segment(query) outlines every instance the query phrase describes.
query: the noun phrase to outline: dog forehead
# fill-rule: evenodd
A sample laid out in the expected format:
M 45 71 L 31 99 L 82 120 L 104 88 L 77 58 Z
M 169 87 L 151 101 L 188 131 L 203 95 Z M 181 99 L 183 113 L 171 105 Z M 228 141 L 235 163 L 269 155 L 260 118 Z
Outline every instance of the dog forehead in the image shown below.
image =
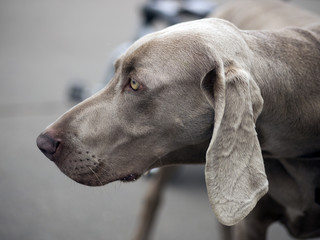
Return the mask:
M 201 35 L 206 32 L 207 34 L 206 23 L 208 21 L 192 21 L 192 22 L 177 24 L 173 26 L 165 28 L 163 30 L 151 33 L 144 36 L 139 39 L 134 43 L 130 47 L 127 52 L 127 56 L 133 53 L 135 54 L 139 51 L 152 48 L 156 50 L 160 48 L 165 48 L 170 46 L 172 42 L 175 42 L 181 40 L 180 45 L 182 45 L 187 41 L 185 40 L 190 40 L 200 36 Z
M 116 65 L 121 66 L 121 72 L 126 74 L 134 72 L 145 74 L 147 79 L 157 77 L 157 82 L 162 83 L 174 79 L 184 79 L 195 77 L 208 70 L 210 64 L 216 56 L 215 52 L 222 53 L 218 50 L 225 48 L 223 39 L 226 32 L 232 33 L 233 25 L 221 20 L 215 19 L 205 19 L 178 24 L 160 31 L 149 34 L 141 38 L 131 45 L 127 51 L 121 56 Z M 229 37 L 229 41 L 234 38 Z
M 166 57 L 172 53 L 172 48 L 182 47 L 185 43 L 184 41 L 179 44 L 180 45 L 174 44 L 181 38 L 181 34 L 174 33 L 164 34 L 161 32 L 156 32 L 145 36 L 136 41 L 127 51 L 124 56 L 124 63 L 129 64 L 135 61 L 143 59 L 148 59 L 149 61 L 157 58 L 162 57 L 162 58 Z
M 146 54 L 153 55 L 164 58 L 173 55 L 182 54 L 191 51 L 199 50 L 202 46 L 201 45 L 205 43 L 208 46 L 210 42 L 219 48 L 222 42 L 227 41 L 234 38 L 235 26 L 228 22 L 220 19 L 211 18 L 209 19 L 205 19 L 186 22 L 174 25 L 157 32 L 151 33 L 142 37 L 135 42 L 131 46 L 124 55 L 124 63 L 130 63 L 139 58 L 143 58 Z
M 191 49 L 195 49 L 190 45 L 196 42 L 198 46 L 201 44 L 200 39 L 200 34 L 196 35 L 191 31 L 188 30 L 187 26 L 182 25 L 182 26 L 171 28 L 167 28 L 161 31 L 149 34 L 141 38 L 131 45 L 122 57 L 123 66 L 126 67 L 138 62 L 145 64 L 152 64 L 152 61 L 156 61 L 158 66 L 161 61 L 166 62 L 173 58 L 177 58 L 180 54 L 187 54 Z

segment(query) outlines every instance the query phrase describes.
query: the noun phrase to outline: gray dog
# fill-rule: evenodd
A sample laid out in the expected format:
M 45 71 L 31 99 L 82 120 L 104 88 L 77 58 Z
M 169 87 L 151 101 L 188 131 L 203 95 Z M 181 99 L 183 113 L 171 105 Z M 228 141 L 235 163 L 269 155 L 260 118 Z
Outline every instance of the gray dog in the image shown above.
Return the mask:
M 151 168 L 174 164 L 206 162 L 205 174 L 208 194 L 211 205 L 219 221 L 228 226 L 238 224 L 237 239 L 264 239 L 266 229 L 273 221 L 285 219 L 287 227 L 292 234 L 299 237 L 309 237 L 320 235 L 320 221 L 315 221 L 320 215 L 318 192 L 320 183 L 319 143 L 320 137 L 320 23 L 301 28 L 291 28 L 275 31 L 243 31 L 226 21 L 215 19 L 206 19 L 176 25 L 161 31 L 145 36 L 132 45 L 126 53 L 117 60 L 115 76 L 105 89 L 71 109 L 45 130 L 37 139 L 37 145 L 46 156 L 56 163 L 62 172 L 79 183 L 92 186 L 103 185 L 116 180 L 133 181 Z M 262 198 L 268 191 L 268 179 L 270 186 L 269 194 Z M 256 221 L 264 215 L 263 221 Z

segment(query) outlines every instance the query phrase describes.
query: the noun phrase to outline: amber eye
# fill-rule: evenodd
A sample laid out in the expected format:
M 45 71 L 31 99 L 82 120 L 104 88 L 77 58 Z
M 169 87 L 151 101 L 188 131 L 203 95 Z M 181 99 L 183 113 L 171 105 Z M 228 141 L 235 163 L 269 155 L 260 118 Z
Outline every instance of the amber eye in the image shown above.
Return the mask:
M 140 87 L 140 83 L 133 79 L 130 79 L 130 87 L 135 91 L 137 91 Z

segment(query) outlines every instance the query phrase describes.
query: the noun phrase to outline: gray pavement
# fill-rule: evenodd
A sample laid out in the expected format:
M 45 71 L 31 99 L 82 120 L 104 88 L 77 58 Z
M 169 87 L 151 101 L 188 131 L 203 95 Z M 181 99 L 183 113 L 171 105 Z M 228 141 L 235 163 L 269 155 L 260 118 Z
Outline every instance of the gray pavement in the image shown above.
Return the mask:
M 84 79 L 90 84 L 99 83 L 105 78 L 108 59 L 112 51 L 117 45 L 130 39 L 134 36 L 139 23 L 138 9 L 145 0 L 119 0 L 113 1 L 91 0 L 54 0 L 0 0 L 0 9 L 0 157 L 0 240 L 85 240 L 89 239 L 100 240 L 128 240 L 132 237 L 137 221 L 142 202 L 143 195 L 148 185 L 148 181 L 143 179 L 131 184 L 113 183 L 103 187 L 95 188 L 79 185 L 62 174 L 54 164 L 44 157 L 36 147 L 35 140 L 38 134 L 50 123 L 70 107 L 67 100 L 66 90 L 74 80 Z M 174 183 L 170 184 L 166 191 L 163 207 L 160 213 L 154 233 L 154 240 L 173 239 L 218 239 L 217 223 L 208 203 L 204 182 L 202 165 L 181 168 Z M 290 239 L 284 229 L 276 224 L 270 230 L 269 239 Z M 306 1 L 312 10 L 319 10 L 319 2 L 310 0 Z

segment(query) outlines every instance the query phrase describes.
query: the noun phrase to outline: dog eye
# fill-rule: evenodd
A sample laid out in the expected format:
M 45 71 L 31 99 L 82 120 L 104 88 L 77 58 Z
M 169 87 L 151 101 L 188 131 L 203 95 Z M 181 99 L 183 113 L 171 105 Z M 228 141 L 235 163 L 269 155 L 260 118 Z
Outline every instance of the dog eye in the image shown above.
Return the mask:
M 135 91 L 137 91 L 140 87 L 140 83 L 135 80 L 131 78 L 130 81 L 130 87 Z

